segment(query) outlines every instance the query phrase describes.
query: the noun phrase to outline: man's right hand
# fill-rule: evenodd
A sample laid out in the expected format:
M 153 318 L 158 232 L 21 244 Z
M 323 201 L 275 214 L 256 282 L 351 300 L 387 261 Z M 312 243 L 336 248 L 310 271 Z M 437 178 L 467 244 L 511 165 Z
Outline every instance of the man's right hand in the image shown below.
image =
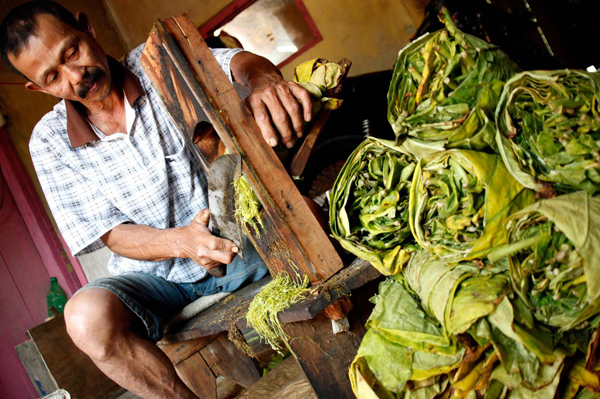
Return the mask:
M 191 259 L 198 264 L 208 269 L 231 263 L 239 250 L 232 241 L 214 236 L 208 228 L 210 216 L 209 209 L 203 209 L 197 214 L 192 222 L 181 230 L 181 237 L 182 241 L 178 243 L 180 248 L 183 253 L 179 257 Z

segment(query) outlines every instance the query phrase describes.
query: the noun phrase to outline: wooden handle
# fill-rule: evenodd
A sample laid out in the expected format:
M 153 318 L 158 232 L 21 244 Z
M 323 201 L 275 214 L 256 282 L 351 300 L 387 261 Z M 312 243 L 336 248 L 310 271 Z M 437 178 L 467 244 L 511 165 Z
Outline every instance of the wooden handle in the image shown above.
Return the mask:
M 212 276 L 216 278 L 221 278 L 225 276 L 226 274 L 227 268 L 226 270 L 226 265 L 222 265 L 214 268 L 208 269 L 207 268 L 208 273 Z

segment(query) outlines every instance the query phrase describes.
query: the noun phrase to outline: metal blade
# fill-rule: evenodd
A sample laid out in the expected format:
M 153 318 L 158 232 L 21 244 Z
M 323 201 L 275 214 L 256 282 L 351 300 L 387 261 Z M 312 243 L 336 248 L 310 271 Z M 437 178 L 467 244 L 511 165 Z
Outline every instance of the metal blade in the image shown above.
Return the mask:
M 208 184 L 209 190 L 208 194 L 210 217 L 209 228 L 214 235 L 223 238 L 228 239 L 235 243 L 239 250 L 238 254 L 243 260 L 244 256 L 243 235 L 241 227 L 235 217 L 235 191 L 233 182 L 242 175 L 241 156 L 233 154 L 226 154 L 218 157 L 210 167 Z

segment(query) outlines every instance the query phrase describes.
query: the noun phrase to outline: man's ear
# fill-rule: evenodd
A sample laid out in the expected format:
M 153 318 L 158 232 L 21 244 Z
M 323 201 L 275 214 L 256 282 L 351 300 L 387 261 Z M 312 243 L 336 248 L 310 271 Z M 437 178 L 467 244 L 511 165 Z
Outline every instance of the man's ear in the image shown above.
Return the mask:
M 46 91 L 36 84 L 34 82 L 28 81 L 29 82 L 25 83 L 25 87 L 27 90 L 34 91 L 38 91 L 46 93 Z
M 77 12 L 75 15 L 75 18 L 78 22 L 82 30 L 89 33 L 95 40 L 96 38 L 96 34 L 94 29 L 90 21 L 85 13 L 81 12 Z

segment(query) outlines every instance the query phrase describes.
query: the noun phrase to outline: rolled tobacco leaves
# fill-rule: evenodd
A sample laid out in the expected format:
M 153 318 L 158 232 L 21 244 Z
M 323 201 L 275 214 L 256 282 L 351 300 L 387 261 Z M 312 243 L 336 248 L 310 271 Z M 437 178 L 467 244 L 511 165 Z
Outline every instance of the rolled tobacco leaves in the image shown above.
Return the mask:
M 553 191 L 564 192 L 585 190 L 592 194 L 600 191 L 600 74 L 576 70 L 522 72 L 506 82 L 496 113 L 498 125 L 497 138 L 498 149 L 508 169 L 519 182 L 529 188 L 539 191 Z
M 587 192 L 581 191 L 550 199 L 542 200 L 512 215 L 506 224 L 510 242 L 487 256 L 492 260 L 508 257 L 514 289 L 533 314 L 537 321 L 561 331 L 586 328 L 590 323 L 586 321 L 600 312 L 600 231 L 595 227 L 600 225 L 600 199 L 591 197 Z
M 541 399 L 554 397 L 558 392 L 561 376 L 570 373 L 565 366 L 566 350 L 556 343 L 552 334 L 544 328 L 532 329 L 530 323 L 532 317 L 518 297 L 513 296 L 510 285 L 507 261 L 490 262 L 468 262 L 457 265 L 450 265 L 424 251 L 415 254 L 403 272 L 381 283 L 379 293 L 374 299 L 375 308 L 367 323 L 368 330 L 350 370 L 350 379 L 355 393 L 359 399 L 374 398 L 520 398 Z M 574 385 L 573 395 L 581 386 Z M 584 380 L 578 377 L 576 384 Z
M 409 221 L 412 232 L 419 245 L 447 261 L 455 261 L 475 259 L 485 255 L 495 247 L 506 243 L 506 235 L 504 221 L 514 212 L 532 203 L 534 199 L 534 192 L 526 189 L 509 174 L 499 157 L 486 153 L 467 150 L 447 150 L 422 159 L 417 164 L 410 192 L 409 203 Z
M 343 101 L 341 99 L 333 98 L 327 96 L 329 91 L 337 86 L 342 75 L 342 66 L 336 63 L 328 62 L 326 59 L 318 58 L 303 63 L 297 66 L 294 71 L 294 81 L 308 91 L 314 99 L 319 100 L 313 102 L 313 113 L 318 113 L 321 109 L 334 110 L 340 107 Z
M 388 93 L 388 119 L 398 137 L 409 135 L 422 140 L 443 143 L 446 148 L 461 148 L 479 150 L 493 149 L 495 145 L 495 134 L 494 111 L 503 87 L 503 83 L 519 71 L 518 67 L 497 47 L 458 30 L 445 8 L 440 15 L 440 20 L 447 26 L 443 30 L 422 36 L 400 51 Z
M 330 224 L 332 233 L 345 249 L 370 262 L 383 274 L 390 275 L 397 273 L 408 260 L 411 252 L 415 247 L 408 222 L 408 194 L 416 163 L 412 157 L 402 148 L 389 141 L 368 138 L 352 153 L 340 172 L 330 194 Z

